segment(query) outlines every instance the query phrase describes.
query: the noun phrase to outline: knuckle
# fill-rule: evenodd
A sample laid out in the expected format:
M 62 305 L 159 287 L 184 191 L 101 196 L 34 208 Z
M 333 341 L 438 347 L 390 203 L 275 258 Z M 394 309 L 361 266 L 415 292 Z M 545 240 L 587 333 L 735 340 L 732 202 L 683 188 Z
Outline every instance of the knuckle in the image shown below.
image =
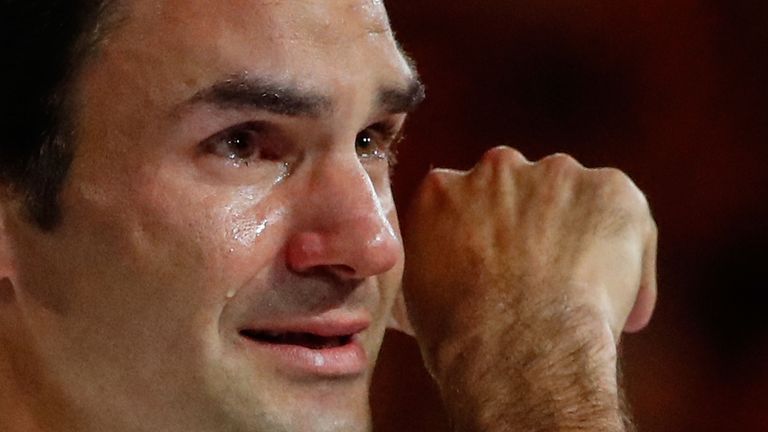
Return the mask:
M 629 183 L 632 183 L 631 179 L 622 171 L 616 168 L 608 167 L 603 168 L 599 168 L 592 171 L 595 177 L 599 181 L 608 184 L 617 185 L 621 185 Z
M 421 191 L 428 194 L 438 192 L 444 192 L 449 189 L 450 185 L 457 179 L 460 174 L 452 170 L 436 168 L 438 169 L 433 169 L 428 172 L 422 184 Z
M 514 166 L 528 162 L 527 160 L 521 152 L 513 148 L 505 146 L 498 146 L 486 151 L 483 156 L 480 163 L 481 165 L 504 166 Z
M 630 178 L 627 174 L 620 170 L 615 168 L 600 168 L 593 171 L 593 177 L 602 196 L 617 206 L 639 219 L 651 220 L 649 204 L 645 195 Z
M 578 161 L 568 154 L 562 153 L 555 153 L 540 160 L 538 164 L 548 171 L 556 173 L 563 173 L 584 168 Z

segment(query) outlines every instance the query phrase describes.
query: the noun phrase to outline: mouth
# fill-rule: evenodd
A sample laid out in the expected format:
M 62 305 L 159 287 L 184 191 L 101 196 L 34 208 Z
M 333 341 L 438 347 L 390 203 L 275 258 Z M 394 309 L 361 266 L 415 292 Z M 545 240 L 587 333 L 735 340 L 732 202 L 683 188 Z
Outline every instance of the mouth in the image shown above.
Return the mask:
M 368 355 L 362 344 L 362 333 L 368 328 L 370 321 L 365 319 L 356 321 L 316 321 L 290 324 L 266 329 L 256 327 L 239 329 L 239 334 L 249 350 L 263 359 L 268 358 L 279 369 L 292 376 L 329 378 L 347 376 L 361 376 L 368 368 Z
M 303 347 L 312 350 L 321 350 L 342 347 L 351 343 L 355 334 L 349 334 L 334 336 L 323 336 L 316 334 L 304 332 L 286 332 L 264 331 L 246 329 L 240 331 L 240 335 L 255 342 L 277 345 L 291 345 Z

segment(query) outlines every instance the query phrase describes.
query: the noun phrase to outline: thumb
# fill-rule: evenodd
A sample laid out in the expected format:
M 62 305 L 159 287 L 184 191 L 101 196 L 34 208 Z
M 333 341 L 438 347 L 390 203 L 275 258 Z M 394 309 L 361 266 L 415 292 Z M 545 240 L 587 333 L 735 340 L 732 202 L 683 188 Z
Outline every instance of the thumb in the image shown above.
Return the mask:
M 629 333 L 639 331 L 647 326 L 652 316 L 655 306 L 657 298 L 657 279 L 656 272 L 657 250 L 658 234 L 655 226 L 647 242 L 643 257 L 641 283 L 639 291 L 632 310 L 629 315 L 625 324 L 624 331 Z

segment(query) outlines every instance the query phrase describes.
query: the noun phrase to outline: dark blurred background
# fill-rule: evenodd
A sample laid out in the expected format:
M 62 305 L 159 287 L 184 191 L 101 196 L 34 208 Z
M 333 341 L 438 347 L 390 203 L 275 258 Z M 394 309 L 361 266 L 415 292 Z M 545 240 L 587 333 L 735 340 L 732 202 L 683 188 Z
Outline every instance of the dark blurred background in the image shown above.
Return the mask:
M 429 98 L 409 122 L 407 139 L 400 152 L 395 189 L 400 208 L 405 208 L 416 185 L 431 165 L 468 169 L 486 149 L 502 144 L 514 146 L 533 160 L 554 152 L 568 152 L 587 166 L 615 166 L 627 172 L 648 195 L 660 230 L 659 271 L 660 295 L 654 320 L 645 332 L 625 338 L 622 346 L 627 393 L 640 431 L 768 431 L 768 294 L 766 288 L 768 262 L 768 149 L 768 0 L 521 0 L 390 0 L 387 5 L 400 42 L 417 61 Z M 387 336 L 373 394 L 376 421 L 398 431 L 439 431 L 445 428 L 430 382 L 418 365 L 418 351 L 406 337 L 394 333 Z

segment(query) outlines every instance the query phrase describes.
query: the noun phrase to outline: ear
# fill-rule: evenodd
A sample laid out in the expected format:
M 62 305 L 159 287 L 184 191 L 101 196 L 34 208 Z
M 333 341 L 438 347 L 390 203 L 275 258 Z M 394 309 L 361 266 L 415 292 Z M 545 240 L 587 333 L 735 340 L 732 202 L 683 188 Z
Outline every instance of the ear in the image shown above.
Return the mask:
M 388 324 L 388 328 L 396 330 L 415 337 L 415 333 L 408 317 L 407 309 L 402 290 L 399 290 L 391 311 L 390 319 Z

